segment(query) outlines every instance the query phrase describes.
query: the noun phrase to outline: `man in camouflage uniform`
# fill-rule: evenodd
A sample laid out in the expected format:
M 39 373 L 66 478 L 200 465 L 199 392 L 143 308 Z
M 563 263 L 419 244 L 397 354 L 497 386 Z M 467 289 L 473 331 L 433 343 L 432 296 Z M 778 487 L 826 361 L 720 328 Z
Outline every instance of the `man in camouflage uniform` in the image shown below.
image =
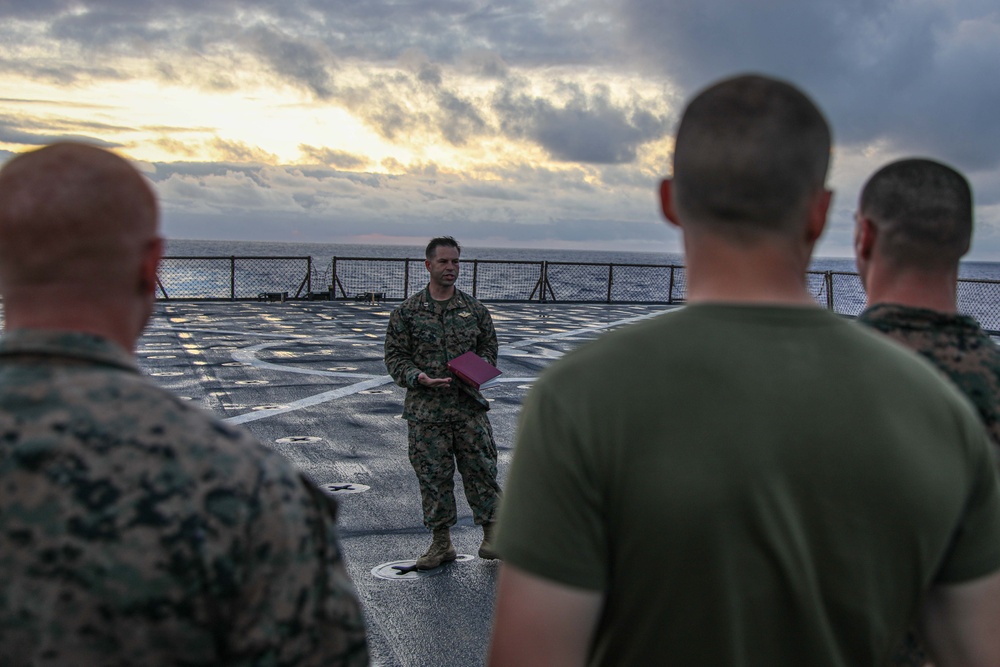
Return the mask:
M 122 158 L 83 144 L 63 143 L 13 158 L 0 172 L 0 276 L 6 331 L 0 342 L 0 640 L 0 665 L 367 665 L 368 655 L 359 601 L 346 572 L 334 528 L 335 505 L 280 456 L 264 448 L 243 431 L 229 427 L 162 390 L 140 375 L 132 354 L 152 309 L 162 240 L 158 235 L 156 198 L 140 174 Z
M 484 538 L 478 553 L 481 558 L 497 559 L 491 543 L 500 490 L 497 481 L 497 451 L 487 413 L 490 405 L 478 390 L 455 378 L 447 368 L 447 362 L 470 350 L 495 366 L 499 347 L 489 311 L 477 300 L 455 287 L 459 272 L 460 245 L 450 236 L 432 239 L 426 249 L 425 265 L 431 277 L 427 287 L 404 301 L 390 316 L 385 343 L 385 364 L 394 381 L 407 389 L 403 414 L 408 423 L 408 453 L 419 482 L 425 526 L 433 530 L 433 544 L 416 562 L 417 569 L 431 569 L 458 556 L 450 540 L 450 527 L 457 523 L 453 476 L 457 464 L 475 523 L 484 527 Z
M 867 306 L 858 319 L 926 357 L 949 377 L 974 404 L 1000 454 L 1000 349 L 972 317 L 957 314 L 957 280 L 960 259 L 970 248 L 973 222 L 972 197 L 968 181 L 952 168 L 929 159 L 905 159 L 888 164 L 873 174 L 862 189 L 856 221 L 855 247 L 858 270 L 867 293 Z M 892 664 L 914 666 L 925 665 L 926 655 L 917 636 L 911 631 Z

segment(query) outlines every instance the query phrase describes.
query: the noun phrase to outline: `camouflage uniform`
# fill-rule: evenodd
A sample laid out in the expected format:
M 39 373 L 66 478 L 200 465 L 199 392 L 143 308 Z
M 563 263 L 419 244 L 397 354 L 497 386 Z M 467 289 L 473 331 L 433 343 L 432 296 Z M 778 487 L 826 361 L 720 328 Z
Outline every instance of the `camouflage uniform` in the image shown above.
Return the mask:
M 927 358 L 945 373 L 974 404 L 987 428 L 993 442 L 1000 448 L 1000 347 L 981 328 L 973 317 L 943 313 L 933 310 L 890 304 L 878 304 L 866 309 L 857 320 L 888 335 Z
M 265 449 L 244 432 L 228 427 L 143 379 L 130 356 L 118 346 L 86 334 L 16 330 L 0 340 L 0 665 L 367 665 L 368 659 L 361 608 L 344 566 L 334 527 L 335 505 L 276 453 Z
M 497 451 L 487 414 L 489 404 L 479 391 L 456 379 L 447 387 L 428 388 L 418 384 L 417 377 L 422 371 L 432 378 L 454 377 L 446 367 L 448 361 L 471 350 L 492 364 L 496 363 L 498 345 L 495 331 L 489 311 L 477 300 L 457 289 L 453 298 L 444 304 L 434 301 L 426 288 L 403 302 L 390 316 L 385 343 L 385 364 L 394 381 L 407 389 L 403 413 L 409 427 L 408 445 L 409 455 L 420 485 L 425 525 L 430 528 L 450 527 L 457 522 L 453 479 L 456 461 L 476 524 L 493 522 L 499 501 L 499 487 L 497 483 Z
M 972 317 L 945 313 L 933 310 L 893 304 L 877 304 L 863 311 L 857 320 L 889 336 L 925 357 L 946 374 L 963 393 L 972 401 L 985 424 L 993 442 L 1000 448 L 1000 349 Z M 893 654 L 890 664 L 901 667 L 920 667 L 928 663 L 928 656 L 916 631 L 910 630 L 904 641 Z

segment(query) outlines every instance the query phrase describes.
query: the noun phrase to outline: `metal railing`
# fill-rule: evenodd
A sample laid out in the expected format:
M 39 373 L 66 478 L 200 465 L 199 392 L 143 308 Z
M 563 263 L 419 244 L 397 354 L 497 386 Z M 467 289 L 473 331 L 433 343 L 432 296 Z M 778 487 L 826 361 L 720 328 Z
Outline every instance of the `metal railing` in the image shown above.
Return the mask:
M 311 257 L 229 256 L 225 257 L 175 256 L 162 258 L 157 279 L 157 298 L 163 300 L 179 299 L 188 300 L 246 300 L 268 298 L 272 300 L 283 300 L 289 298 L 302 298 L 312 292 L 313 264 Z
M 333 257 L 330 265 L 318 265 L 309 257 L 229 257 L 165 257 L 160 266 L 157 295 L 160 300 L 275 300 L 298 299 L 349 300 L 402 300 L 424 287 L 427 276 L 422 258 Z M 679 265 L 633 264 L 472 259 L 465 262 L 456 286 L 483 301 L 506 302 L 680 304 L 686 300 L 686 267 Z M 857 316 L 865 306 L 865 292 L 857 273 L 838 271 L 811 271 L 807 273 L 808 288 L 816 302 L 842 315 Z M 962 278 L 958 285 L 959 310 L 976 318 L 992 335 L 1000 335 L 1000 280 Z M 313 291 L 314 285 L 321 286 L 322 291 Z

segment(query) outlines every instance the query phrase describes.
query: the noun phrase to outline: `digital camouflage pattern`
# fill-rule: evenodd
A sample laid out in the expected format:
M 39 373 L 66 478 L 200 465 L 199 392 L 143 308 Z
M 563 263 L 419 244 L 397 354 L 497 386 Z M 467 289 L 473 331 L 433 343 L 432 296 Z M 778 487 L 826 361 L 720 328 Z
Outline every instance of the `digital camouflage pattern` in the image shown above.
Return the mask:
M 454 525 L 458 519 L 453 492 L 455 461 L 462 476 L 463 486 L 477 524 L 492 521 L 499 501 L 499 487 L 497 483 L 497 451 L 486 412 L 490 405 L 479 391 L 456 378 L 447 368 L 447 361 L 471 350 L 492 364 L 496 364 L 498 349 L 496 333 L 489 311 L 477 300 L 456 288 L 454 297 L 444 304 L 433 301 L 426 288 L 401 303 L 390 315 L 385 342 L 385 364 L 393 380 L 407 389 L 403 414 L 409 425 L 409 456 L 420 485 L 425 525 L 431 528 Z M 426 388 L 416 381 L 422 371 L 432 378 L 453 377 L 453 382 L 447 387 Z
M 463 421 L 450 423 L 410 423 L 408 435 L 408 454 L 419 481 L 425 525 L 430 528 L 449 527 L 458 523 L 453 480 L 457 461 L 466 497 L 473 513 L 474 522 L 479 525 L 494 521 L 499 502 L 500 487 L 497 483 L 497 452 L 490 423 L 485 412 L 480 412 Z
M 229 427 L 158 388 L 141 376 L 128 353 L 115 345 L 85 334 L 17 331 L 0 338 L 0 664 L 41 666 L 84 665 L 367 665 L 368 657 L 363 620 L 356 593 L 347 575 L 335 532 L 335 504 L 280 457 L 257 443 L 249 434 Z
M 972 401 L 986 426 L 990 436 L 1000 452 L 1000 347 L 981 328 L 973 317 L 943 313 L 934 310 L 890 304 L 878 304 L 867 309 L 858 317 L 858 321 L 890 336 L 907 347 L 920 353 L 948 375 L 955 385 Z
M 935 310 L 891 304 L 877 304 L 863 311 L 857 320 L 887 335 L 925 357 L 946 374 L 961 391 L 972 401 L 985 424 L 993 443 L 1000 448 L 1000 349 L 972 317 L 943 313 Z M 929 664 L 925 648 L 917 633 L 911 629 L 904 640 L 891 657 L 890 664 L 899 667 L 922 667 Z
M 449 422 L 461 420 L 473 413 L 489 409 L 489 404 L 479 391 L 456 379 L 447 388 L 428 388 L 418 384 L 417 377 L 422 371 L 432 378 L 455 377 L 447 368 L 447 362 L 468 351 L 473 351 L 491 364 L 496 365 L 498 346 L 495 330 L 489 311 L 476 299 L 457 289 L 453 298 L 443 305 L 433 300 L 426 288 L 401 303 L 390 315 L 385 342 L 385 362 L 388 372 L 397 384 L 407 389 L 404 405 L 403 418 L 409 421 L 428 422 Z

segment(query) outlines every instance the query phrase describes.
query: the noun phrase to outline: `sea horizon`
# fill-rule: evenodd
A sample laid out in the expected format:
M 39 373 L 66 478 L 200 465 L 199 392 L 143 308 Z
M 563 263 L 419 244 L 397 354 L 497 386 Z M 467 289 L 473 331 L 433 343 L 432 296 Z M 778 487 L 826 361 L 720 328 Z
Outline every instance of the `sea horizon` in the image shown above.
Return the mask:
M 328 263 L 335 257 L 397 258 L 419 259 L 423 256 L 424 247 L 415 245 L 394 245 L 272 241 L 167 239 L 165 256 L 265 256 L 312 257 L 315 262 Z M 516 248 L 473 246 L 463 246 L 463 260 L 488 260 L 533 261 L 631 264 L 684 265 L 683 253 L 604 250 Z M 1000 262 L 986 261 L 963 261 L 960 265 L 960 278 L 986 280 L 1000 280 Z M 856 273 L 855 260 L 849 257 L 814 257 L 809 270 Z

